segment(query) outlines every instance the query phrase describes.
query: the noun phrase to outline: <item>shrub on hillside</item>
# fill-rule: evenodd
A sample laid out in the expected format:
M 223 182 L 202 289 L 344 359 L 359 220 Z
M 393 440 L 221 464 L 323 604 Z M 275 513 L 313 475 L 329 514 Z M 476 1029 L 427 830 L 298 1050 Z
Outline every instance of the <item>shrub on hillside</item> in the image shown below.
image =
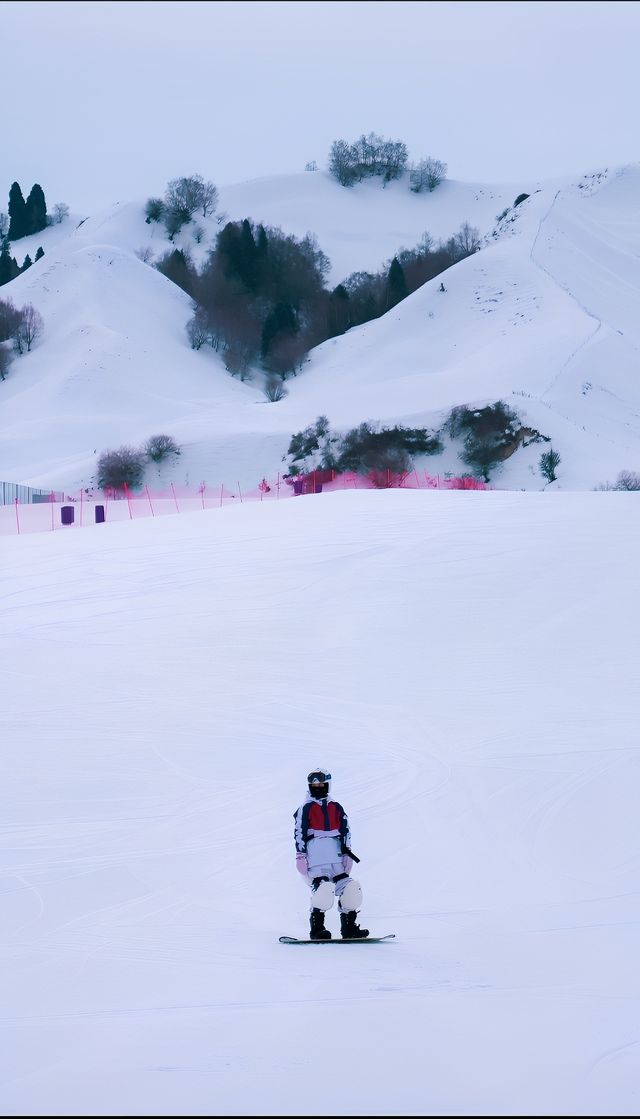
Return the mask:
M 461 458 L 476 471 L 480 473 L 484 481 L 488 483 L 491 469 L 505 457 L 505 452 L 514 442 L 520 429 L 520 423 L 517 414 L 501 400 L 479 409 L 471 409 L 466 406 L 453 408 L 444 426 L 451 438 L 455 439 L 462 436 L 464 440 L 464 447 Z
M 560 454 L 551 448 L 540 456 L 539 466 L 540 472 L 548 482 L 552 482 L 556 480 L 557 476 L 555 471 L 561 460 Z
M 153 197 L 148 199 L 145 205 L 145 220 L 147 224 L 154 222 L 160 222 L 164 215 L 164 203 L 162 199 Z
M 97 465 L 96 481 L 99 488 L 121 490 L 127 488 L 134 489 L 139 487 L 143 483 L 146 460 L 145 452 L 127 445 L 117 449 L 104 451 L 99 457 Z
M 362 474 L 390 472 L 396 474 L 406 473 L 412 466 L 412 456 L 438 453 L 443 448 L 439 438 L 425 429 L 409 429 L 400 425 L 378 429 L 376 425 L 365 422 L 347 432 L 340 442 L 336 467 L 339 472 L 350 471 Z
M 600 490 L 633 491 L 640 491 L 640 474 L 626 470 L 619 473 L 615 483 L 609 482 L 600 484 L 594 488 Z
M 171 455 L 180 455 L 180 449 L 171 435 L 161 434 L 152 436 L 148 439 L 145 445 L 145 450 L 147 457 L 156 463 L 160 463 Z
M 268 402 L 277 402 L 284 398 L 287 394 L 287 390 L 284 386 L 282 377 L 274 376 L 268 376 L 264 385 L 264 395 Z
M 341 437 L 330 433 L 329 422 L 325 416 L 320 416 L 315 424 L 292 436 L 287 453 L 290 465 L 290 474 L 295 475 L 320 468 L 371 475 L 375 485 L 378 479 L 386 479 L 388 475 L 402 475 L 412 468 L 412 456 L 438 453 L 443 448 L 439 437 L 425 429 L 413 429 L 400 426 L 379 429 L 376 425 L 364 422 Z

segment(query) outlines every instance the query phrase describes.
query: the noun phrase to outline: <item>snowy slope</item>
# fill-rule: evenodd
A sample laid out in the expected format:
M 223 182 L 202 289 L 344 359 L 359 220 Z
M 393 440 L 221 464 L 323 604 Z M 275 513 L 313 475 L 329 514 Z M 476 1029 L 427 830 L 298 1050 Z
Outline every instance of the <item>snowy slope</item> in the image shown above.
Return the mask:
M 222 191 L 218 217 L 251 217 L 300 236 L 311 231 L 333 263 L 332 283 L 355 270 L 377 270 L 400 246 L 413 247 L 426 229 L 436 238 L 450 236 L 467 219 L 487 238 L 482 251 L 446 272 L 444 294 L 438 277 L 385 316 L 319 347 L 298 377 L 287 382 L 288 396 L 276 405 L 265 402 L 259 375 L 244 385 L 230 378 L 216 354 L 190 351 L 184 330 L 191 313 L 189 299 L 135 255 L 148 248 L 156 258 L 170 247 L 160 226 L 145 223 L 142 202 L 118 204 L 103 214 L 67 222 L 16 244 L 17 258 L 43 244 L 46 257 L 1 291 L 18 305 L 31 301 L 45 318 L 45 334 L 33 353 L 17 360 L 0 391 L 0 478 L 37 485 L 70 488 L 91 484 L 97 453 L 165 431 L 180 443 L 184 452 L 171 469 L 176 482 L 215 485 L 229 476 L 248 486 L 279 469 L 291 435 L 325 413 L 336 430 L 369 420 L 439 425 L 453 404 L 507 400 L 528 424 L 550 437 L 563 458 L 556 487 L 588 489 L 640 463 L 640 395 L 637 390 L 638 227 L 639 168 L 634 166 L 560 183 L 525 185 L 531 196 L 515 210 L 511 207 L 518 188 L 445 183 L 432 194 L 415 196 L 404 183 L 364 183 L 346 191 L 321 172 L 251 181 Z M 494 474 L 494 485 L 510 488 L 542 488 L 537 466 L 541 445 L 519 451 Z M 201 221 L 206 235 L 198 245 L 187 227 L 178 240 L 201 262 L 219 227 L 214 217 Z M 430 470 L 461 469 L 456 448 L 447 447 L 442 457 L 428 461 Z M 509 206 L 511 210 L 496 230 L 496 216 Z
M 638 720 L 637 662 L 639 530 L 635 495 L 616 493 L 437 493 L 392 491 L 327 495 L 4 540 L 1 625 L 6 651 L 0 685 L 4 834 L 0 905 L 3 969 L 0 1109 L 3 1115 L 444 1115 L 637 1115 L 640 1070 L 639 876 L 637 852 Z M 364 895 L 363 924 L 398 938 L 389 945 L 283 947 L 279 933 L 305 934 L 310 897 L 294 866 L 292 813 L 306 794 L 305 774 L 320 764 L 334 773 L 332 791 L 349 813 Z

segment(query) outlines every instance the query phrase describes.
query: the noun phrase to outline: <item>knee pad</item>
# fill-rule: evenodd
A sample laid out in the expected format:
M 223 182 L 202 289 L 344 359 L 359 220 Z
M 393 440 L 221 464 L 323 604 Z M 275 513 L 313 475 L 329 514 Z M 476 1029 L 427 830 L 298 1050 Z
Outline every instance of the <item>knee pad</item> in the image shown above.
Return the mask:
M 311 908 L 317 908 L 326 913 L 334 904 L 334 888 L 331 882 L 325 879 L 319 882 L 319 884 L 312 889 Z
M 363 900 L 362 890 L 359 882 L 353 879 L 351 879 L 340 894 L 339 903 L 339 908 L 345 912 L 357 911 L 361 908 Z

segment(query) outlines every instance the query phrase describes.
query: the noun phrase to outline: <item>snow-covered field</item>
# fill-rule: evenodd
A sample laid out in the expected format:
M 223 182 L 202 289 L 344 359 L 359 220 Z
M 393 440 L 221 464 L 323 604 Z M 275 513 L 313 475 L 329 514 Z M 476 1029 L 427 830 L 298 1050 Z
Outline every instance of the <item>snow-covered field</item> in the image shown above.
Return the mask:
M 640 917 L 637 845 L 638 722 L 637 647 L 640 540 L 635 494 L 462 492 L 346 492 L 3 540 L 2 677 L 4 855 L 0 895 L 2 954 L 0 1109 L 3 1115 L 398 1115 L 638 1114 L 639 1088 L 637 929 Z M 350 814 L 367 928 L 398 937 L 388 945 L 284 947 L 277 937 L 306 932 L 308 894 L 294 866 L 292 813 L 304 797 L 306 773 L 318 764 L 331 768 L 334 794 Z
M 32 353 L 16 360 L 0 390 L 0 480 L 71 491 L 92 484 L 98 454 L 125 444 L 139 445 L 156 433 L 168 433 L 182 446 L 182 456 L 150 482 L 216 486 L 231 476 L 247 487 L 280 469 L 291 435 L 325 414 L 336 432 L 366 421 L 438 426 L 454 404 L 508 402 L 526 423 L 548 436 L 562 459 L 554 489 L 585 490 L 615 479 L 620 470 L 640 470 L 640 383 L 638 377 L 640 273 L 639 164 L 548 183 L 487 185 L 446 182 L 430 195 L 413 195 L 405 180 L 387 185 L 369 181 L 344 190 L 322 171 L 259 179 L 222 190 L 218 215 L 262 221 L 299 236 L 311 231 L 332 262 L 331 284 L 358 270 L 378 271 L 400 247 L 415 247 L 424 231 L 444 240 L 468 220 L 487 239 L 484 249 L 446 272 L 444 294 L 438 277 L 383 317 L 316 348 L 299 376 L 287 382 L 288 397 L 276 404 L 266 402 L 259 373 L 247 384 L 232 379 L 213 350 L 190 351 L 184 328 L 192 312 L 188 297 L 135 254 L 148 249 L 156 259 L 170 247 L 162 227 L 144 222 L 144 200 L 120 203 L 98 216 L 78 216 L 12 246 L 19 260 L 42 244 L 46 256 L 1 291 L 18 306 L 31 301 L 43 315 L 46 332 Z M 539 471 L 540 443 L 519 451 L 494 473 L 493 484 L 504 489 L 541 490 L 546 484 Z M 201 263 L 220 226 L 210 216 L 200 245 L 187 228 L 178 239 Z M 461 470 L 456 448 L 447 447 L 443 455 L 419 464 L 434 473 Z M 514 209 L 515 196 L 524 191 L 531 196 Z

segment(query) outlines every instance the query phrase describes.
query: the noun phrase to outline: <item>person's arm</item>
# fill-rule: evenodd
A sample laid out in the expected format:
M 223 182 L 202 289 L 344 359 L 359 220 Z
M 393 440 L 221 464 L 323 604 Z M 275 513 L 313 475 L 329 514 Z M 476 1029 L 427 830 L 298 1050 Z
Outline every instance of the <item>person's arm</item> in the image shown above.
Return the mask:
M 302 805 L 294 814 L 294 839 L 296 851 L 296 868 L 301 875 L 308 879 L 308 863 L 306 851 L 307 835 L 306 814 L 304 810 L 306 806 Z

